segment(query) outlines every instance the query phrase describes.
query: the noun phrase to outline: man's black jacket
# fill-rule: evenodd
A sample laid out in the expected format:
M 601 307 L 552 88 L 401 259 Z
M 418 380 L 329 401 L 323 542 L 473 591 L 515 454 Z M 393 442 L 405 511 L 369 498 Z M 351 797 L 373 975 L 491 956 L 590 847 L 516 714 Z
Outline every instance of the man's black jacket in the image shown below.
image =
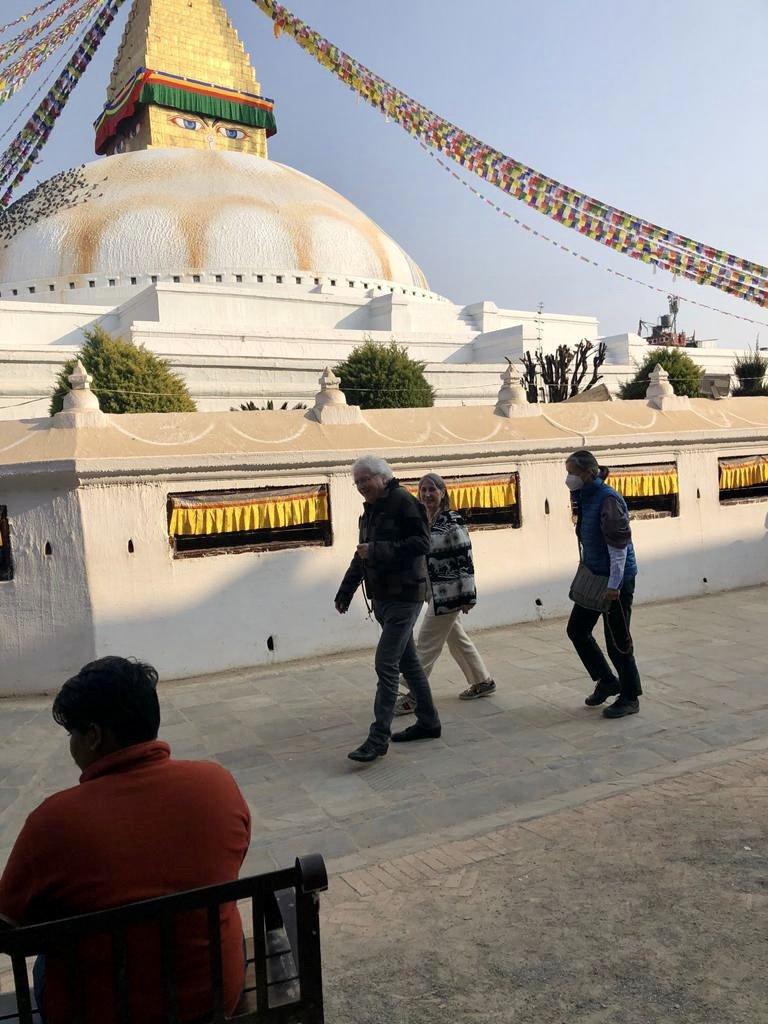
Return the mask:
M 422 602 L 426 597 L 426 559 L 430 546 L 430 531 L 424 506 L 398 483 L 395 478 L 388 482 L 386 493 L 371 505 L 365 501 L 359 523 L 359 542 L 369 544 L 369 556 L 365 561 L 355 554 L 336 595 L 336 601 L 347 608 L 359 585 L 364 579 L 366 592 L 371 599 Z

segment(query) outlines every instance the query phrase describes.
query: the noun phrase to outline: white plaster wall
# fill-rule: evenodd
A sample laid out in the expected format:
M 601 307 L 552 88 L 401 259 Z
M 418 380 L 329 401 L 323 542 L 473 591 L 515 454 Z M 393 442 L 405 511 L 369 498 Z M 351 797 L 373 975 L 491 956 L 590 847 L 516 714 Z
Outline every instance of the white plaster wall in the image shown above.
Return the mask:
M 117 323 L 111 307 L 97 306 L 68 307 L 58 304 L 48 304 L 25 302 L 1 301 L 0 306 L 0 354 L 8 350 L 29 350 L 51 347 L 80 345 L 85 328 L 102 321 L 107 330 L 113 330 Z
M 709 372 L 718 373 L 732 373 L 735 360 L 740 355 L 744 355 L 744 350 L 740 350 L 724 348 L 685 348 L 684 352 L 699 366 Z M 643 362 L 649 351 L 653 351 L 654 346 L 650 346 L 641 339 L 629 346 L 629 361 L 633 368 Z
M 110 653 L 133 655 L 153 661 L 167 679 L 373 646 L 377 628 L 367 620 L 360 595 L 343 618 L 333 610 L 333 597 L 354 549 L 360 504 L 346 465 L 333 469 L 231 474 L 213 469 L 202 475 L 85 484 L 79 489 L 88 588 L 74 558 L 53 582 L 44 574 L 57 564 L 39 559 L 32 574 L 24 573 L 12 587 L 0 583 L 3 614 L 15 607 L 33 609 L 32 628 L 22 627 L 23 612 L 14 613 L 17 650 L 34 654 L 34 672 L 17 659 L 24 678 L 2 683 L 2 690 L 40 687 L 39 678 L 51 679 L 62 636 L 69 639 L 69 664 Z M 601 450 L 600 459 L 609 465 L 678 460 L 680 491 L 680 517 L 635 521 L 633 528 L 640 570 L 637 603 L 762 583 L 768 575 L 768 501 L 736 506 L 718 505 L 717 456 L 755 453 L 757 445 L 692 445 L 643 448 L 630 458 Z M 402 477 L 413 478 L 431 467 L 448 476 L 519 471 L 522 527 L 472 532 L 480 600 L 468 623 L 478 628 L 568 614 L 567 590 L 578 558 L 564 480 L 565 450 L 517 457 L 513 454 L 480 462 L 425 455 L 396 468 Z M 169 492 L 330 481 L 334 546 L 173 559 L 166 535 L 166 499 Z M 22 538 L 22 565 L 39 550 L 46 530 L 58 529 L 56 548 L 76 531 L 76 504 L 54 508 L 47 497 L 35 503 L 23 495 L 7 499 L 14 512 L 14 536 Z M 44 652 L 36 654 L 36 636 L 44 636 Z M 267 637 L 274 637 L 275 652 L 267 650 Z M 93 641 L 87 624 L 93 614 Z
M 279 406 L 286 401 L 291 405 L 301 402 L 312 406 L 317 391 L 320 376 L 329 360 L 293 359 L 289 362 L 284 359 L 227 359 L 178 357 L 171 356 L 173 368 L 182 374 L 190 389 L 199 411 L 227 411 L 251 399 L 261 406 L 267 398 Z M 427 362 L 424 375 L 436 392 L 435 405 L 495 405 L 500 385 L 498 367 L 477 365 L 449 366 L 441 362 Z
M 132 654 L 155 663 L 166 677 L 183 677 L 218 670 L 312 656 L 376 643 L 373 624 L 363 624 L 362 601 L 348 616 L 341 618 L 333 607 L 333 597 L 356 544 L 356 529 L 359 501 L 349 476 L 293 475 L 289 483 L 330 481 L 335 534 L 333 547 L 173 559 L 167 537 L 166 500 L 168 491 L 277 485 L 286 483 L 285 477 L 267 475 L 234 477 L 214 482 L 209 478 L 189 479 L 181 484 L 120 484 L 83 489 L 83 519 L 89 542 L 87 557 L 98 657 L 107 653 Z M 275 653 L 268 651 L 267 637 L 274 637 Z M 133 540 L 135 553 L 128 555 L 128 539 Z
M 158 332 L 155 324 L 130 333 L 133 341 L 168 359 L 187 384 L 199 411 L 227 410 L 249 400 L 311 404 L 318 389 L 318 380 L 324 368 L 343 360 L 364 337 L 360 332 L 346 332 L 344 340 L 323 344 L 304 338 L 297 338 L 290 357 L 285 355 L 285 339 L 256 339 L 239 335 L 215 335 L 208 333 L 185 336 L 190 345 L 180 344 L 177 335 Z M 55 380 L 64 362 L 77 353 L 78 345 L 38 350 L 0 350 L 0 419 L 26 419 L 47 416 Z M 500 387 L 499 366 L 476 364 L 449 364 L 443 357 L 450 347 L 443 344 L 422 342 L 415 348 L 416 356 L 427 363 L 426 377 L 437 390 L 436 404 L 494 404 Z
M 35 287 L 34 301 L 0 300 L 0 420 L 45 415 L 56 376 L 62 363 L 81 347 L 85 330 L 99 322 L 109 331 L 169 359 L 186 380 L 200 409 L 225 409 L 251 399 L 304 400 L 316 390 L 307 391 L 297 360 L 321 367 L 341 361 L 367 337 L 406 345 L 412 357 L 428 363 L 440 404 L 495 402 L 498 390 L 496 377 L 505 364 L 503 356 L 520 354 L 524 332 L 539 322 L 551 344 L 572 341 L 597 331 L 595 319 L 503 310 L 486 301 L 462 308 L 431 292 L 364 279 L 322 278 L 319 287 L 305 272 L 286 272 L 278 285 L 276 275 L 226 272 L 219 275 L 207 271 L 197 283 L 189 273 L 177 284 L 170 277 L 154 282 L 145 274 L 136 278 L 95 276 L 93 289 L 82 276 L 73 280 L 77 288 L 49 293 L 50 282 L 43 278 L 28 287 Z
M 371 319 L 367 309 L 371 295 L 360 287 L 331 289 L 327 291 L 311 289 L 311 279 L 304 275 L 301 280 L 310 284 L 296 285 L 294 275 L 285 275 L 282 284 L 259 285 L 255 287 L 205 288 L 193 285 L 166 285 L 158 290 L 158 321 L 174 330 L 212 325 L 225 329 L 235 327 L 248 332 L 266 329 L 273 331 L 286 328 L 295 332 L 304 329 L 327 331 L 342 326 L 361 329 L 371 327 Z
M 634 373 L 637 366 L 642 363 L 655 346 L 650 346 L 645 339 L 633 333 L 626 333 L 606 337 L 601 339 L 607 345 L 607 358 L 609 363 L 628 365 Z M 735 360 L 745 354 L 745 349 L 721 348 L 716 346 L 714 342 L 704 342 L 705 347 L 685 348 L 684 351 L 695 363 L 709 372 L 718 373 L 732 373 Z
M 57 484 L 53 476 L 38 478 L 37 485 L 4 479 L 0 488 L 0 503 L 7 506 L 15 573 L 11 581 L 0 581 L 0 695 L 37 693 L 54 690 L 95 655 L 79 502 L 80 493 L 68 483 Z M 45 555 L 46 541 L 51 545 L 51 555 Z
M 505 355 L 505 347 L 514 339 L 523 347 L 535 348 L 540 344 L 545 352 L 553 352 L 561 343 L 573 346 L 583 339 L 596 341 L 598 330 L 597 318 L 570 315 L 511 310 L 499 308 L 492 302 L 483 302 L 466 306 L 462 313 L 463 318 L 474 326 L 480 333 L 476 341 L 477 350 L 476 361 L 485 361 Z
M 393 340 L 400 344 L 406 344 L 412 357 L 430 362 L 446 362 L 468 339 L 460 334 L 458 340 L 438 335 L 400 335 L 395 332 L 374 332 L 347 329 L 343 330 L 310 328 L 301 329 L 253 326 L 238 330 L 202 320 L 197 327 L 173 328 L 149 322 L 137 322 L 132 325 L 131 338 L 136 345 L 144 345 L 158 354 L 183 361 L 191 358 L 222 359 L 250 359 L 266 358 L 283 361 L 288 372 L 293 361 L 299 359 L 323 360 L 323 366 L 342 360 L 356 347 L 370 338 L 382 344 L 388 344 Z M 224 375 L 221 382 L 225 387 L 227 382 Z
M 56 378 L 64 362 L 76 353 L 77 345 L 44 350 L 9 350 L 0 348 L 0 420 L 47 417 L 52 393 Z

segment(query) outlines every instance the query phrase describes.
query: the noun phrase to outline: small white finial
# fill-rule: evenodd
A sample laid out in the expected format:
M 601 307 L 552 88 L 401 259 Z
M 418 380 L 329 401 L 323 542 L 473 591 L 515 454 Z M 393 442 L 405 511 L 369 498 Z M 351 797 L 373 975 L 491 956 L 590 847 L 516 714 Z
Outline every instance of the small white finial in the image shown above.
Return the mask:
M 100 409 L 98 398 L 90 389 L 92 378 L 78 357 L 72 373 L 67 377 L 70 384 L 70 391 L 63 397 L 62 410 L 53 417 L 54 425 L 58 427 L 81 427 L 104 426 L 108 422 L 106 416 Z
M 68 377 L 72 391 L 79 390 L 90 390 L 90 385 L 93 379 L 91 375 L 86 370 L 81 360 L 78 358 L 72 373 Z
M 346 405 L 346 398 L 340 387 L 341 380 L 333 371 L 330 367 L 326 366 L 319 379 L 320 389 L 315 398 L 315 407 L 331 405 Z
M 493 414 L 509 418 L 516 416 L 532 416 L 541 414 L 541 410 L 537 403 L 529 403 L 527 393 L 519 372 L 514 370 L 512 362 L 508 359 L 508 366 L 500 376 L 502 384 L 498 394 L 498 398 Z
M 646 394 L 646 399 L 667 397 L 674 395 L 674 388 L 669 382 L 669 374 L 660 364 L 656 364 L 653 369 L 650 375 L 650 382 Z
M 319 422 L 324 423 L 349 423 L 362 421 L 362 414 L 359 406 L 348 406 L 346 397 L 340 387 L 341 380 L 327 365 L 319 379 L 320 391 L 316 394 L 314 405 L 309 411 L 308 415 Z
M 649 406 L 658 410 L 667 411 L 686 408 L 689 404 L 688 397 L 675 395 L 674 389 L 669 380 L 669 374 L 660 364 L 656 364 L 651 372 L 646 394 L 646 401 Z

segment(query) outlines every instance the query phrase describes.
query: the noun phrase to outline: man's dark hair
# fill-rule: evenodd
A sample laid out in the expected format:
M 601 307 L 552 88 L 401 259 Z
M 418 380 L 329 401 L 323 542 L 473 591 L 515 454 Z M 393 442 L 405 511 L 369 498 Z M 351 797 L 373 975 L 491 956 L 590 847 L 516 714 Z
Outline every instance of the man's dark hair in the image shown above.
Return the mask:
M 121 745 L 128 746 L 152 740 L 157 737 L 160 721 L 160 711 L 156 689 L 158 674 L 154 667 L 136 660 L 113 656 L 108 656 L 87 664 L 74 676 L 65 682 L 54 700 L 52 711 L 54 720 L 68 731 L 85 732 L 91 723 L 110 730 Z

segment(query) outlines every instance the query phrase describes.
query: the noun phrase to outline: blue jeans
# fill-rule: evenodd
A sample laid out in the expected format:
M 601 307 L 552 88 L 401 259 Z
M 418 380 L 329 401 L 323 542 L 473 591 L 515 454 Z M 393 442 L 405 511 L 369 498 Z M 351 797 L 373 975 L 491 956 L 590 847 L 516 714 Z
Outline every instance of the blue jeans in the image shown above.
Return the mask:
M 419 661 L 413 636 L 413 629 L 423 603 L 373 599 L 373 612 L 382 629 L 375 656 L 375 668 L 378 680 L 374 709 L 375 720 L 370 726 L 369 741 L 380 750 L 385 750 L 388 746 L 401 672 L 416 703 L 415 713 L 418 723 L 428 729 L 437 728 L 441 724 L 434 704 L 428 680 Z

